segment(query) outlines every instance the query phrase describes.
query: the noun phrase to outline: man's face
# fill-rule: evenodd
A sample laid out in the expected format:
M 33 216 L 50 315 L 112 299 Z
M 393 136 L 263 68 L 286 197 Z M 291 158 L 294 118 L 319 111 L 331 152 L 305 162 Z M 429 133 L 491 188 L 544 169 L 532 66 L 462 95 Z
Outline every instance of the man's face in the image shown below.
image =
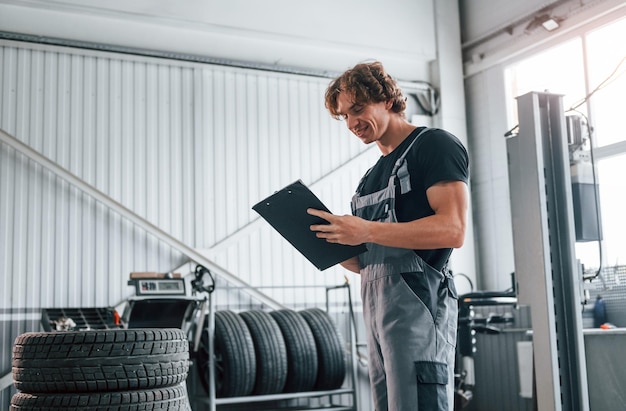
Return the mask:
M 345 92 L 341 92 L 337 99 L 337 105 L 338 111 L 344 119 L 349 130 L 366 144 L 378 141 L 386 132 L 390 117 L 389 105 L 385 102 L 376 103 L 372 103 L 365 105 L 359 105 L 353 102 L 352 96 Z

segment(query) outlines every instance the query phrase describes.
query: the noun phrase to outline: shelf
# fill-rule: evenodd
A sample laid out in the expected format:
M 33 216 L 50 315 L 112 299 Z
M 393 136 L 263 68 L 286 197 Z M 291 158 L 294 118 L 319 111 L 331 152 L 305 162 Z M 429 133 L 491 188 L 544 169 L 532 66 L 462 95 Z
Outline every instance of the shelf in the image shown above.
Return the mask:
M 210 357 L 208 371 L 209 377 L 207 393 L 199 384 L 197 370 L 190 371 L 193 380 L 188 381 L 190 401 L 201 408 L 203 404 L 207 406 L 206 411 L 217 411 L 218 407 L 225 409 L 238 408 L 237 406 L 257 404 L 260 410 L 300 411 L 319 410 L 337 410 L 354 411 L 358 409 L 358 399 L 356 389 L 357 379 L 356 372 L 356 360 L 355 327 L 353 323 L 352 300 L 349 287 L 347 283 L 341 286 L 325 287 L 327 296 L 326 307 L 328 312 L 328 293 L 334 290 L 345 290 L 349 309 L 349 317 L 346 324 L 347 330 L 346 334 L 349 348 L 348 373 L 348 387 L 342 387 L 337 389 L 320 391 L 303 391 L 265 395 L 254 395 L 215 398 L 215 359 Z M 208 301 L 208 306 L 206 311 L 208 327 L 204 331 L 207 335 L 209 354 L 214 352 L 215 303 L 209 294 Z M 304 401 L 300 403 L 292 403 L 275 406 L 272 401 L 276 402 L 308 399 L 317 399 L 313 401 Z M 345 396 L 351 396 L 350 405 L 345 405 Z M 332 397 L 344 396 L 341 400 Z M 334 404 L 335 400 L 343 404 Z M 192 368 L 197 368 L 195 363 Z
M 302 392 L 281 394 L 249 396 L 241 397 L 217 398 L 215 400 L 215 405 L 236 404 L 246 402 L 258 402 L 278 400 L 285 400 L 303 398 L 307 398 L 328 396 L 346 394 L 352 394 L 354 390 L 346 388 L 346 389 L 331 390 L 325 391 L 318 391 Z M 211 399 L 208 397 L 194 397 L 201 402 L 210 403 Z M 352 407 L 348 407 L 347 409 L 352 409 Z M 329 408 L 321 408 L 325 410 Z

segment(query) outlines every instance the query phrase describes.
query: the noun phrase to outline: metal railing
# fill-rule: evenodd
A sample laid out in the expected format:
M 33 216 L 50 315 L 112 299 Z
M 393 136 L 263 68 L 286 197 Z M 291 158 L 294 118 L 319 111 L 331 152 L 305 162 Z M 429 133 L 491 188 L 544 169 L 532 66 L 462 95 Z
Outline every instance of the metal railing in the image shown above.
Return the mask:
M 171 235 L 99 190 L 22 142 L 0 129 L 0 141 L 13 148 L 81 190 L 120 215 L 163 242 L 186 256 L 191 260 L 206 267 L 228 282 L 243 289 L 247 294 L 271 308 L 278 309 L 285 307 L 280 303 L 255 288 L 224 268 L 218 265 L 196 250 Z

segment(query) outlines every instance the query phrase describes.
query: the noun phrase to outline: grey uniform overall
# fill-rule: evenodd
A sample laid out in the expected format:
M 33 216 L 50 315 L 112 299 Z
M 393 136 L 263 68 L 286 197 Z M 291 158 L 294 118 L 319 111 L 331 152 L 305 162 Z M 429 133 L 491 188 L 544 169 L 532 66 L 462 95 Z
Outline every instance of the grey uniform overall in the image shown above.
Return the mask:
M 457 315 L 457 297 L 452 278 L 425 263 L 413 250 L 383 246 L 377 244 L 367 243 L 368 251 L 359 256 L 362 285 L 361 289 L 365 324 L 368 331 L 369 371 L 376 411 L 448 411 L 453 409 L 453 381 Z M 408 152 L 420 136 L 418 135 L 396 162 L 386 188 L 371 194 L 361 196 L 360 192 L 368 173 L 364 176 L 352 201 L 352 214 L 371 221 L 397 222 L 395 210 L 396 180 L 402 194 L 411 191 L 411 185 L 405 158 Z M 409 276 L 420 276 L 421 291 L 416 293 L 408 284 Z M 417 295 L 426 292 L 432 298 L 422 299 Z M 425 305 L 424 300 L 431 302 Z

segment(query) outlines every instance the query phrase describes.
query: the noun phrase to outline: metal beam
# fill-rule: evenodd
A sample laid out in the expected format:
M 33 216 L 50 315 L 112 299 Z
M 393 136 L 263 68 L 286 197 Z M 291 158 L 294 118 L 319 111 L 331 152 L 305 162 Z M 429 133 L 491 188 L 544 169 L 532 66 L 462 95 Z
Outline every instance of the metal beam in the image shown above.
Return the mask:
M 238 277 L 215 263 L 193 248 L 184 243 L 142 217 L 107 195 L 49 159 L 19 140 L 0 129 L 0 141 L 18 151 L 89 195 L 109 208 L 171 247 L 185 255 L 191 260 L 204 266 L 228 282 L 236 286 L 241 287 L 244 292 L 270 308 L 281 309 L 286 307 L 242 280 Z
M 4 376 L 0 378 L 0 392 L 1 392 L 12 385 L 13 383 L 12 372 L 10 372 Z
M 536 399 L 539 410 L 562 411 L 589 411 L 589 404 L 581 312 L 580 285 L 582 278 L 575 255 L 575 238 L 571 184 L 563 104 L 561 95 L 534 92 L 518 97 L 519 134 L 507 140 L 515 267 L 519 304 L 530 305 L 533 335 L 533 347 L 536 384 Z

